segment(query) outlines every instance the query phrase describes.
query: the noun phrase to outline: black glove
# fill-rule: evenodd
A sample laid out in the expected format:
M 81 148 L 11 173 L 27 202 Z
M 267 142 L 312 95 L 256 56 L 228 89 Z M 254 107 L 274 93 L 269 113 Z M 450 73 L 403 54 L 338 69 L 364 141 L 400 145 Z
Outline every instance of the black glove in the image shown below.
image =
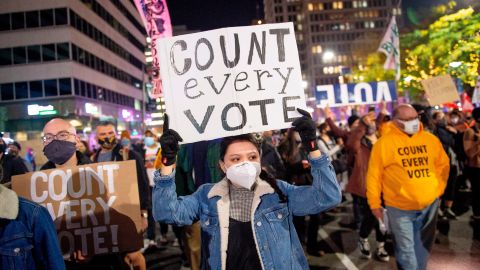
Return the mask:
M 176 161 L 176 156 L 178 152 L 179 148 L 179 142 L 182 142 L 183 140 L 179 134 L 175 130 L 169 129 L 169 119 L 167 114 L 165 114 L 164 123 L 164 131 L 162 135 L 159 140 L 161 146 L 162 164 L 166 166 L 173 165 Z
M 318 147 L 316 139 L 316 126 L 310 115 L 307 111 L 297 108 L 297 111 L 303 116 L 297 119 L 291 124 L 294 128 L 300 135 L 302 143 L 306 150 L 310 152 L 313 151 L 318 150 Z

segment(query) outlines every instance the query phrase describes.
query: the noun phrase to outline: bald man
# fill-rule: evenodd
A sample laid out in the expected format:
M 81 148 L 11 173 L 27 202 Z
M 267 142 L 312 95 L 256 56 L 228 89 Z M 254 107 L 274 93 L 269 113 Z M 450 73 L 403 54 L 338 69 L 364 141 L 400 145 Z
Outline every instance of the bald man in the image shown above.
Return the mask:
M 380 138 L 372 148 L 367 175 L 367 197 L 368 203 L 374 215 L 383 222 L 382 198 L 387 210 L 388 224 L 394 238 L 396 262 L 399 269 L 426 269 L 428 257 L 434 240 L 439 197 L 443 194 L 449 174 L 449 159 L 439 139 L 431 133 L 424 131 L 415 109 L 406 103 L 397 107 L 394 111 L 391 131 Z
M 81 142 L 78 136 L 77 136 L 75 128 L 68 122 L 60 118 L 54 118 L 46 124 L 43 130 L 44 135 L 42 139 L 44 147 L 43 152 L 49 161 L 40 168 L 42 170 L 87 164 L 91 163 L 89 159 L 78 151 L 77 150 L 76 145 Z
M 49 121 L 45 126 L 43 130 L 44 135 L 43 140 L 44 148 L 43 152 L 49 161 L 40 168 L 43 170 L 88 164 L 92 162 L 80 152 L 76 150 L 76 146 L 80 141 L 73 126 L 68 122 L 60 118 L 56 118 Z M 136 264 L 143 259 L 144 264 L 143 256 L 137 252 L 125 254 L 116 253 L 112 253 L 85 258 L 80 251 L 76 251 L 72 254 L 73 260 L 65 261 L 67 269 L 81 270 L 94 269 L 127 269 L 131 268 L 126 264 Z

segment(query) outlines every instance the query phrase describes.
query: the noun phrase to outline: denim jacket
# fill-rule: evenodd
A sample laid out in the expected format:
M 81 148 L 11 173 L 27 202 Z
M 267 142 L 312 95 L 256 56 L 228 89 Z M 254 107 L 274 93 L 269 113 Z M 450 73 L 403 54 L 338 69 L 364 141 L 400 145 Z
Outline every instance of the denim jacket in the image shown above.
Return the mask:
M 311 159 L 311 172 L 314 180 L 312 186 L 293 186 L 283 181 L 277 180 L 278 187 L 288 198 L 288 202 L 281 203 L 279 197 L 267 182 L 257 179 L 257 185 L 254 191 L 251 214 L 251 224 L 253 229 L 257 252 L 261 261 L 263 270 L 309 269 L 308 264 L 293 224 L 293 215 L 300 216 L 315 214 L 328 209 L 339 203 L 341 199 L 341 193 L 330 161 L 327 156 L 323 155 L 319 158 Z M 230 205 L 228 183 L 226 178 L 216 184 L 203 184 L 193 195 L 177 197 L 175 190 L 174 172 L 167 176 L 162 176 L 158 170 L 155 174 L 155 186 L 153 192 L 153 215 L 156 220 L 179 225 L 189 225 L 197 220 L 201 222 L 202 269 L 213 269 L 217 270 L 226 268 L 227 249 L 228 245 L 229 209 Z
M 65 269 L 63 258 L 57 240 L 57 234 L 52 220 L 47 210 L 37 204 L 17 196 L 16 193 L 0 185 L 0 269 L 5 270 L 36 270 L 40 269 L 49 270 L 60 270 Z

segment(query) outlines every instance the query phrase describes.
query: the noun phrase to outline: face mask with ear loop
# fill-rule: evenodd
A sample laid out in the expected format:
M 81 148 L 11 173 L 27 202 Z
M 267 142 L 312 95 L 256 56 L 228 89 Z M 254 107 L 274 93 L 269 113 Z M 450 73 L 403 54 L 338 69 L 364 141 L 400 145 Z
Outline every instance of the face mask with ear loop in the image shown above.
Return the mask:
M 408 134 L 411 135 L 412 135 L 416 134 L 419 130 L 420 126 L 419 121 L 419 119 L 416 119 L 408 121 L 397 120 L 404 125 L 403 131 Z
M 251 189 L 256 180 L 259 176 L 261 171 L 261 167 L 260 163 L 256 162 L 251 162 L 247 161 L 241 163 L 230 166 L 226 171 L 226 176 L 232 183 L 236 185 L 247 189 Z

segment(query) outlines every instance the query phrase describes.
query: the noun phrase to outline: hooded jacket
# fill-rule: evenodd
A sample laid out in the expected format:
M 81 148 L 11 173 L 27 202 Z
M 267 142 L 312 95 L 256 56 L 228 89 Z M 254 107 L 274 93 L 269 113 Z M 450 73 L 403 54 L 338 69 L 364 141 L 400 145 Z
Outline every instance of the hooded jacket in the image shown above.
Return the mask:
M 466 130 L 463 138 L 464 150 L 467 157 L 467 166 L 471 167 L 480 168 L 480 130 L 475 127 L 473 127 Z
M 372 148 L 367 175 L 367 198 L 371 209 L 377 209 L 381 207 L 381 196 L 382 192 L 385 205 L 403 210 L 421 210 L 428 206 L 443 194 L 449 174 L 449 159 L 439 139 L 431 133 L 424 131 L 421 124 L 419 132 L 410 137 L 396 126 L 392 124 L 391 131 L 380 138 Z

